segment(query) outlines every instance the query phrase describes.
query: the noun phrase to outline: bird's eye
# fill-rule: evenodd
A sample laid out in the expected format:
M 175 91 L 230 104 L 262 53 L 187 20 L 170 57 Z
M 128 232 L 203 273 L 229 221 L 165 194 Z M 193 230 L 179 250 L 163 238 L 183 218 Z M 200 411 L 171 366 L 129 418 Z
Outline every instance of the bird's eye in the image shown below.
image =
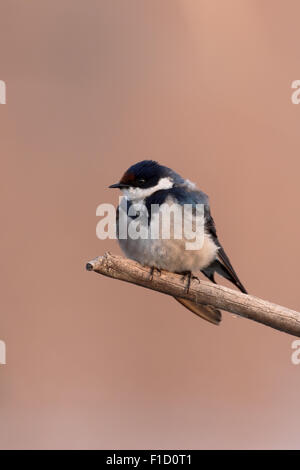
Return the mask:
M 144 179 L 138 179 L 138 183 L 141 184 L 143 184 L 147 181 Z

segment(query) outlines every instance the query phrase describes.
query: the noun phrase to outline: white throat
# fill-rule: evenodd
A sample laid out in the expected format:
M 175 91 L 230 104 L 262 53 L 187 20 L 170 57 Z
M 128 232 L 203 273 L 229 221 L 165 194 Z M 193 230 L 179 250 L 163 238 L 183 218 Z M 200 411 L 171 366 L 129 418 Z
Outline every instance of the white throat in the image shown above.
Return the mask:
M 134 201 L 142 200 L 151 195 L 157 191 L 165 189 L 169 189 L 173 187 L 173 183 L 171 179 L 169 177 L 165 177 L 160 179 L 157 185 L 152 187 L 146 188 L 137 188 L 131 187 L 127 189 L 122 189 L 122 191 L 125 197 L 130 200 L 136 200 Z

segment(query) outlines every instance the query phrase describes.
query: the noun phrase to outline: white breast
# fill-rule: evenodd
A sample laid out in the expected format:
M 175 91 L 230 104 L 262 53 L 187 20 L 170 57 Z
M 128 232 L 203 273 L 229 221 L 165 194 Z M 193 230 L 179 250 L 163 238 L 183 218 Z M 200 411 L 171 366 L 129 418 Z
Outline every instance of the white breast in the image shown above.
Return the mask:
M 198 271 L 208 266 L 216 257 L 218 248 L 212 239 L 210 235 L 204 232 L 203 242 L 201 248 L 196 250 L 186 250 L 186 243 L 191 241 L 183 235 L 181 239 L 174 239 L 174 230 L 170 231 L 171 239 L 163 239 L 160 232 L 158 239 L 151 239 L 150 227 L 147 222 L 143 227 L 144 233 L 148 234 L 146 239 L 132 239 L 129 237 L 126 239 L 119 239 L 120 246 L 126 256 L 144 265 L 167 270 L 173 272 Z M 131 218 L 125 215 L 127 227 L 132 222 Z M 178 205 L 178 210 L 182 210 L 182 206 Z

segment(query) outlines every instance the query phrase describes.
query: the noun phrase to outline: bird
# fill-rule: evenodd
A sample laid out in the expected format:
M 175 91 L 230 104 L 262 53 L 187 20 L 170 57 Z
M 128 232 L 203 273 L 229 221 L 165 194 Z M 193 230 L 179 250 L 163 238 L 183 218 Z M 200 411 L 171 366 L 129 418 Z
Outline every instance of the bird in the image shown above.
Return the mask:
M 209 200 L 208 196 L 189 180 L 182 177 L 172 169 L 153 160 L 144 160 L 130 166 L 117 183 L 110 185 L 109 188 L 118 188 L 124 193 L 116 212 L 116 231 L 119 244 L 126 257 L 150 267 L 152 276 L 155 269 L 178 273 L 188 277 L 186 289 L 188 291 L 192 277 L 199 278 L 193 274 L 202 272 L 211 282 L 215 283 L 215 273 L 228 280 L 243 293 L 247 295 L 247 291 L 239 279 L 227 255 L 218 238 L 215 223 L 211 215 Z M 145 207 L 150 218 L 155 216 L 150 211 L 151 207 L 161 208 L 163 204 L 172 204 L 181 211 L 186 203 L 194 209 L 200 205 L 204 208 L 203 217 L 203 242 L 200 248 L 195 250 L 185 250 L 186 239 L 162 238 L 161 233 L 155 240 L 150 237 L 142 238 L 120 236 L 120 211 L 125 212 L 127 230 L 130 222 L 135 219 L 140 212 L 129 211 L 132 206 Z M 213 324 L 218 325 L 222 318 L 221 311 L 210 305 L 199 305 L 188 299 L 174 297 L 178 302 L 195 314 Z M 148 220 L 146 230 L 151 221 Z M 192 212 L 194 218 L 196 212 Z

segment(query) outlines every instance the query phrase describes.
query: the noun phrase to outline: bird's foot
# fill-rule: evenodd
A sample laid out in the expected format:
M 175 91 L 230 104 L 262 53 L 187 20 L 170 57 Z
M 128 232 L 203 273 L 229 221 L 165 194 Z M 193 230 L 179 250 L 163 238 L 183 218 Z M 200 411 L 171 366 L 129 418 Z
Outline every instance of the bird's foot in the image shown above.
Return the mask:
M 200 283 L 200 281 L 198 277 L 192 274 L 193 273 L 189 271 L 187 272 L 182 273 L 182 279 L 184 282 L 187 277 L 187 282 L 185 286 L 185 293 L 189 293 L 190 286 L 191 284 L 191 280 L 195 279 L 196 280 Z
M 154 273 L 156 271 L 160 277 L 161 274 L 161 270 L 160 269 L 155 267 L 151 267 L 150 274 L 150 281 L 154 280 L 153 279 Z

